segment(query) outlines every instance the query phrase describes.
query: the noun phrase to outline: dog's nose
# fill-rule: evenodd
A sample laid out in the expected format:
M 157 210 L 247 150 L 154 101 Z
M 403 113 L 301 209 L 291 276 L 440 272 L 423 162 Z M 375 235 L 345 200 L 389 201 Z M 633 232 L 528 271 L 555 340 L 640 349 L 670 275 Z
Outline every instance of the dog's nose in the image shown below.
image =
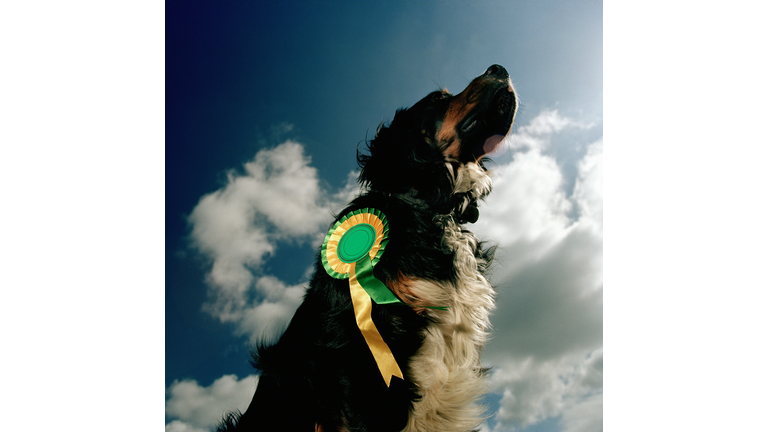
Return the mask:
M 496 78 L 501 80 L 505 80 L 509 78 L 509 75 L 506 69 L 502 66 L 494 64 L 485 71 L 482 76 L 488 76 Z

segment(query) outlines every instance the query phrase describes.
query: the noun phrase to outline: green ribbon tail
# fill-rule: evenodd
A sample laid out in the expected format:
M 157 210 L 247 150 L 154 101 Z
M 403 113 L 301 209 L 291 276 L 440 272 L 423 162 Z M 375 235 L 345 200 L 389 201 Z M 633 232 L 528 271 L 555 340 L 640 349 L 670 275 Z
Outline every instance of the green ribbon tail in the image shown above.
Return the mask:
M 395 296 L 390 289 L 373 275 L 373 269 L 372 262 L 367 255 L 355 263 L 355 271 L 358 282 L 375 303 L 380 305 L 385 304 L 405 304 Z M 445 311 L 450 307 L 438 306 L 427 306 L 407 305 L 413 307 L 423 307 L 428 309 L 441 310 Z
M 380 281 L 374 277 L 372 262 L 368 254 L 355 263 L 355 273 L 359 283 L 375 303 L 380 304 L 387 304 L 402 303 L 392 292 L 389 288 Z

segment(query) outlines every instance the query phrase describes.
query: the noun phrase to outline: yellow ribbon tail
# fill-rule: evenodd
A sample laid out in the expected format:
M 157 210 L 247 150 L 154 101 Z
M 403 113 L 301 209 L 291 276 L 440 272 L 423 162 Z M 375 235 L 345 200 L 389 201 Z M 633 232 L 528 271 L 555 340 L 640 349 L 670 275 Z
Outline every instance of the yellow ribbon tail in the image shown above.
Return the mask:
M 403 375 L 390 349 L 378 331 L 372 319 L 372 303 L 371 298 L 359 283 L 355 274 L 355 266 L 354 262 L 349 271 L 350 291 L 357 323 L 359 329 L 364 337 L 366 342 L 374 357 L 378 367 L 388 387 L 389 387 L 392 376 L 396 376 L 404 380 Z

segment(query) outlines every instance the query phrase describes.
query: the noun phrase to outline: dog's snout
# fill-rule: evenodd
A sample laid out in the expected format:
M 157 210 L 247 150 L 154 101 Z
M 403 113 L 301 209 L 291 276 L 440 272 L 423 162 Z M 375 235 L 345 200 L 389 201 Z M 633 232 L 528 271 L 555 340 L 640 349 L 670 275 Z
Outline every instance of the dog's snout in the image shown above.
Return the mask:
M 487 69 L 483 74 L 483 76 L 487 76 L 503 80 L 509 79 L 509 75 L 507 71 L 502 65 L 494 64 Z

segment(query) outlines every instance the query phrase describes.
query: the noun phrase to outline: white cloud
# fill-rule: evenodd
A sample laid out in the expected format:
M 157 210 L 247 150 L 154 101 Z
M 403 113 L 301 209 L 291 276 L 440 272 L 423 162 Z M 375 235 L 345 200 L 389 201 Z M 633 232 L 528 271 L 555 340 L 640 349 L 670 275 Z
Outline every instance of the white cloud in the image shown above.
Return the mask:
M 553 110 L 544 110 L 538 115 L 528 124 L 519 128 L 519 132 L 531 135 L 544 136 L 553 134 L 562 130 L 567 127 L 576 127 L 584 129 L 590 128 L 594 125 L 576 121 L 567 117 L 563 117 L 559 114 L 557 109 Z
M 603 144 L 602 139 L 589 146 L 586 156 L 579 162 L 579 177 L 574 190 L 574 199 L 578 204 L 581 214 L 580 223 L 594 223 L 602 231 L 603 208 L 602 185 L 603 175 L 602 164 Z
M 527 124 L 518 128 L 517 132 L 511 135 L 505 140 L 510 148 L 516 150 L 528 149 L 535 150 L 544 150 L 549 147 L 551 136 L 567 128 L 590 129 L 595 124 L 576 121 L 570 118 L 561 116 L 556 108 L 553 110 L 544 110 Z
M 347 184 L 333 195 L 321 188 L 316 169 L 312 167 L 302 145 L 292 141 L 287 141 L 274 148 L 259 151 L 253 160 L 245 164 L 243 173 L 229 172 L 226 185 L 213 193 L 203 196 L 188 218 L 191 228 L 191 241 L 196 248 L 211 260 L 211 269 L 207 276 L 209 300 L 202 309 L 224 322 L 236 323 L 237 333 L 269 332 L 266 328 L 277 329 L 290 317 L 300 301 L 303 288 L 297 286 L 289 287 L 262 272 L 263 263 L 277 251 L 280 242 L 318 242 L 332 218 L 332 212 L 345 203 L 357 191 L 353 174 L 348 175 Z
M 250 335 L 258 339 L 272 336 L 280 333 L 287 325 L 295 310 L 301 303 L 306 287 L 302 285 L 288 286 L 273 276 L 259 277 L 255 285 L 256 289 L 263 297 L 262 301 L 254 305 L 245 307 L 241 310 L 237 320 L 237 330 L 238 334 Z
M 565 383 L 558 378 L 558 365 L 540 364 L 529 358 L 521 361 L 511 361 L 497 369 L 493 375 L 493 384 L 501 390 L 502 396 L 500 403 L 500 407 L 495 416 L 496 426 L 494 430 L 506 430 L 507 426 L 524 427 L 538 422 L 550 417 L 558 415 L 562 409 L 562 395 L 565 390 Z
M 500 407 L 493 419 L 495 425 L 493 430 L 499 432 L 517 430 L 537 423 L 549 418 L 561 416 L 559 423 L 564 430 L 584 431 L 597 429 L 584 429 L 602 423 L 602 348 L 583 356 L 566 355 L 558 359 L 544 361 L 538 360 L 533 357 L 509 359 L 495 368 L 491 378 L 492 386 L 501 396 Z
M 251 375 L 239 380 L 235 375 L 226 375 L 214 381 L 209 387 L 201 387 L 195 380 L 174 381 L 168 390 L 169 397 L 166 402 L 166 416 L 177 419 L 166 425 L 166 432 L 196 432 L 200 430 L 207 430 L 218 423 L 228 412 L 238 408 L 243 413 L 247 408 L 253 396 L 258 380 L 257 376 Z
M 534 150 L 523 153 L 518 153 L 509 165 L 499 167 L 495 172 L 493 180 L 493 191 L 481 208 L 481 217 L 474 227 L 474 231 L 493 239 L 503 246 L 511 245 L 521 241 L 529 242 L 561 232 L 570 222 L 566 216 L 572 205 L 562 189 L 563 177 L 554 159 Z
M 245 164 L 246 176 L 236 176 L 230 173 L 230 188 L 243 196 L 239 198 L 254 211 L 266 217 L 268 221 L 277 231 L 272 232 L 274 236 L 292 238 L 306 236 L 315 232 L 327 219 L 328 210 L 324 204 L 316 169 L 309 166 L 310 160 L 304 154 L 303 146 L 297 142 L 288 141 L 273 149 L 259 151 L 254 160 Z
M 500 246 L 491 278 L 498 291 L 497 308 L 492 318 L 493 337 L 483 354 L 484 363 L 494 367 L 493 384 L 501 398 L 500 408 L 491 421 L 495 431 L 513 431 L 558 416 L 562 430 L 600 430 L 602 422 L 602 138 L 591 144 L 578 164 L 578 173 L 572 195 L 566 192 L 562 172 L 553 156 L 542 154 L 553 134 L 569 126 L 585 128 L 589 126 L 561 116 L 555 111 L 545 111 L 528 125 L 520 127 L 517 142 L 530 144 L 520 145 L 511 162 L 496 168 L 493 192 L 480 210 L 481 217 L 473 230 L 482 238 L 498 242 Z
M 562 432 L 599 432 L 603 430 L 603 392 L 588 396 L 582 400 L 572 403 L 564 409 L 559 425 L 560 425 Z

